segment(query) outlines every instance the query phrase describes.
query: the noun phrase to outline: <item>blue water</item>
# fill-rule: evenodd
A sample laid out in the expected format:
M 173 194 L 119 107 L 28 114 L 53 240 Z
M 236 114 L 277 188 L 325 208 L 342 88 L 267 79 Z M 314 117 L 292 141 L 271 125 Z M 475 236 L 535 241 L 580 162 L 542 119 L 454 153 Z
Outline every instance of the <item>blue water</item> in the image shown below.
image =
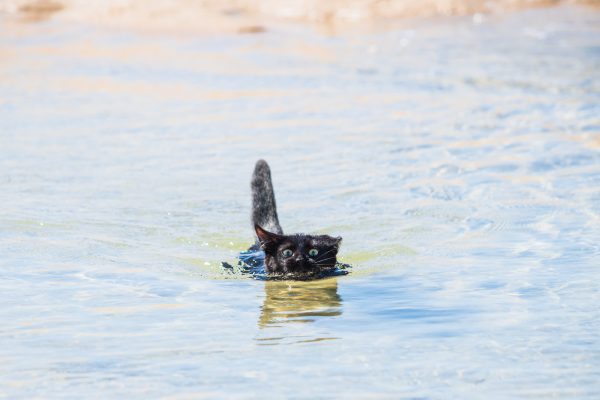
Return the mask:
M 260 35 L 151 35 L 48 22 L 28 25 L 0 24 L 0 369 L 0 396 L 8 398 L 394 398 L 429 399 L 600 398 L 600 14 L 592 9 L 567 6 L 477 19 L 463 18 L 400 22 L 377 32 L 328 36 L 298 26 L 274 28 Z M 224 273 L 220 262 L 231 262 L 252 243 L 249 179 L 257 158 L 270 161 L 281 223 L 286 232 L 323 232 L 344 237 L 340 261 L 353 265 L 349 275 L 309 282 L 255 280 L 243 274 Z

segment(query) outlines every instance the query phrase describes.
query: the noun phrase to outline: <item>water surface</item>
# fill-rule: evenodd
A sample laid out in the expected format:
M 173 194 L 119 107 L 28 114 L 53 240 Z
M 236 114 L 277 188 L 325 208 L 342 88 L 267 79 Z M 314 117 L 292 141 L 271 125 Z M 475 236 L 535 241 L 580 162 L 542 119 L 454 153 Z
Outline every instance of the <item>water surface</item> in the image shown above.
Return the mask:
M 600 391 L 600 14 L 586 8 L 562 7 L 488 18 L 461 18 L 407 22 L 381 32 L 327 36 L 299 26 L 273 29 L 258 35 L 147 35 L 46 22 L 32 25 L 0 24 L 0 320 L 0 393 L 8 398 L 54 397 L 283 398 L 599 398 Z M 256 159 L 265 157 L 271 165 L 282 227 L 287 231 L 323 232 L 343 236 L 342 261 L 354 265 L 350 275 L 313 282 L 266 282 L 221 272 L 220 261 L 231 261 L 251 243 L 249 178 Z

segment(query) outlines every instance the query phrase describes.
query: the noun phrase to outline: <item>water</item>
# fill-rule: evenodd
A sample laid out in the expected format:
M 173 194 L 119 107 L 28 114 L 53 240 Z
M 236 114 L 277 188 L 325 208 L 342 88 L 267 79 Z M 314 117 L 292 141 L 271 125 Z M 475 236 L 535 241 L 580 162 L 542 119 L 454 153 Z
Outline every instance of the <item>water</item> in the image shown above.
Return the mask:
M 258 35 L 153 35 L 53 23 L 0 25 L 0 320 L 0 393 L 7 398 L 53 397 L 287 398 L 600 398 L 600 14 L 588 8 L 560 7 L 481 19 L 461 18 L 396 23 L 379 32 L 327 36 L 300 26 L 277 27 Z M 231 261 L 251 243 L 249 179 L 256 159 L 265 157 L 271 165 L 282 227 L 287 231 L 323 232 L 343 236 L 342 261 L 354 265 L 349 275 L 313 282 L 267 282 L 221 272 L 220 261 Z

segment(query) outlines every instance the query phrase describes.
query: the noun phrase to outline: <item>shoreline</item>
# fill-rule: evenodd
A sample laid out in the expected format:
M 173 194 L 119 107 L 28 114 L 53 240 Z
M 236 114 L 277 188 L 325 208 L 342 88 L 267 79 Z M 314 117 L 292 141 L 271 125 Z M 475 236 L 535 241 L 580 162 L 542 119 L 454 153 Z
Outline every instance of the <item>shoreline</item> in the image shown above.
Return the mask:
M 497 0 L 493 1 L 473 0 L 435 0 L 415 1 L 389 0 L 384 2 L 372 0 L 332 0 L 326 3 L 315 0 L 301 0 L 286 2 L 284 6 L 272 0 L 252 1 L 248 0 L 232 1 L 156 0 L 146 1 L 136 0 L 99 2 L 79 0 L 0 0 L 0 16 L 6 21 L 26 23 L 36 23 L 51 20 L 57 22 L 90 24 L 112 28 L 153 32 L 194 33 L 230 33 L 253 34 L 265 32 L 273 27 L 291 23 L 312 26 L 316 29 L 329 32 L 348 31 L 369 31 L 378 30 L 387 25 L 418 19 L 473 16 L 475 22 L 484 18 L 529 9 L 558 7 L 568 5 L 587 6 L 592 11 L 600 11 L 600 0 Z

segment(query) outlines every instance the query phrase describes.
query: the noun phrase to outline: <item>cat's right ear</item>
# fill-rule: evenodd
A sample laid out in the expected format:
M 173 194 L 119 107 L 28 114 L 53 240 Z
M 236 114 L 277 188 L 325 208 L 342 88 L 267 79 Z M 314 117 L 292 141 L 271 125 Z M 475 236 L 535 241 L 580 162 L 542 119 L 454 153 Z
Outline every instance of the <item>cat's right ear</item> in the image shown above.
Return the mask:
M 282 238 L 280 235 L 266 231 L 260 226 L 255 224 L 255 229 L 258 240 L 261 247 L 264 251 L 277 248 L 278 245 Z

